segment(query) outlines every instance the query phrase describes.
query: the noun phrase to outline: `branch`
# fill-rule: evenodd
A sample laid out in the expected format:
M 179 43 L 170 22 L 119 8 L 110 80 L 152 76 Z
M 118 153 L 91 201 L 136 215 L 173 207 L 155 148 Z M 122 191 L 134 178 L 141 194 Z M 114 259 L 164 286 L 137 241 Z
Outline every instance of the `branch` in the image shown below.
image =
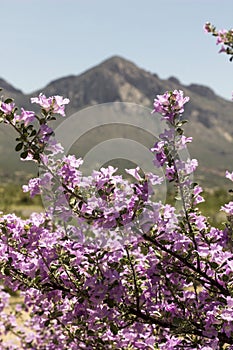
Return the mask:
M 187 259 L 174 252 L 163 245 L 154 238 L 152 238 L 149 236 L 145 234 L 143 234 L 143 238 L 162 250 L 180 261 L 186 266 L 190 269 L 204 278 L 212 285 L 216 287 L 225 296 L 230 296 L 230 294 L 227 288 L 225 288 L 219 283 L 214 279 L 209 276 L 198 267 L 196 267 L 191 263 L 187 261 Z

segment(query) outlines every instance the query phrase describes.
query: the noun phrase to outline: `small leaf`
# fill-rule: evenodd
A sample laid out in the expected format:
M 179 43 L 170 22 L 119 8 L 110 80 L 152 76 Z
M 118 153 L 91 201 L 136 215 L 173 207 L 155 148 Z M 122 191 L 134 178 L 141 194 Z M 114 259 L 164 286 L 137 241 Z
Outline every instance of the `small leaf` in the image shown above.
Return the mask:
M 225 282 L 228 282 L 229 280 L 229 276 L 225 274 L 222 276 L 222 280 Z
M 8 104 L 13 102 L 14 100 L 12 98 L 8 98 L 3 102 L 7 104 Z
M 21 142 L 17 144 L 15 148 L 15 151 L 20 151 L 23 147 L 23 142 Z
M 63 313 L 62 311 L 57 311 L 53 312 L 51 316 L 54 318 L 60 317 L 64 314 Z
M 219 267 L 219 264 L 215 262 L 211 262 L 209 263 L 211 267 L 211 268 L 216 269 Z
M 9 267 L 7 266 L 5 266 L 3 272 L 3 274 L 7 275 L 5 276 L 10 276 L 11 272 Z
M 22 159 L 26 159 L 28 155 L 28 150 L 23 152 L 20 154 L 20 156 Z
M 44 324 L 45 327 L 48 327 L 50 323 L 50 320 L 46 320 Z
M 94 331 L 89 329 L 90 330 L 87 330 L 88 337 L 89 336 L 94 336 L 95 332 Z
M 118 334 L 118 328 L 116 324 L 112 323 L 110 323 L 110 329 L 113 334 L 116 335 Z
M 114 299 L 110 298 L 107 298 L 105 301 L 110 308 L 113 308 L 115 304 Z
M 174 317 L 173 320 L 173 324 L 176 326 L 180 326 L 181 325 L 183 320 L 182 319 L 178 317 Z
M 34 153 L 33 159 L 38 161 L 40 158 L 40 156 L 37 152 L 35 155 Z
M 35 131 L 37 130 L 32 130 L 31 135 L 30 133 L 30 137 L 35 136 L 37 132 Z
M 177 132 L 180 136 L 181 135 L 183 134 L 183 130 L 181 128 L 177 128 Z

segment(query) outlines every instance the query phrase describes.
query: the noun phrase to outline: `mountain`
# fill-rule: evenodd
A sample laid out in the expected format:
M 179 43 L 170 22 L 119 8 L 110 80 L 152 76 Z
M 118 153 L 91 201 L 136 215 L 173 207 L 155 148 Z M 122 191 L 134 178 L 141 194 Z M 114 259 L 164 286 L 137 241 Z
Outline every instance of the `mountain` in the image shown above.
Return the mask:
M 188 148 L 191 156 L 198 159 L 200 166 L 197 175 L 198 180 L 211 187 L 225 184 L 223 178 L 226 169 L 233 170 L 233 125 L 232 121 L 233 113 L 232 103 L 216 95 L 214 91 L 208 87 L 196 84 L 184 85 L 175 76 L 168 79 L 160 79 L 158 75 L 140 68 L 132 62 L 115 55 L 96 66 L 77 76 L 73 75 L 58 79 L 51 82 L 41 90 L 25 96 L 21 91 L 0 79 L 0 84 L 3 88 L 4 95 L 11 96 L 24 108 L 32 109 L 29 103 L 30 96 L 35 96 L 41 92 L 48 96 L 56 94 L 68 97 L 71 101 L 67 109 L 67 116 L 83 108 L 97 104 L 116 101 L 131 102 L 152 108 L 153 100 L 157 94 L 162 94 L 168 90 L 181 89 L 190 97 L 190 101 L 185 107 L 185 117 L 189 122 L 186 127 L 186 134 L 193 137 L 193 144 Z M 0 154 L 1 158 L 0 168 L 14 171 L 22 168 L 12 154 L 13 146 L 9 147 L 9 143 L 15 143 L 8 140 L 1 124 L 0 132 L 1 138 Z M 97 134 L 92 137 L 99 138 Z

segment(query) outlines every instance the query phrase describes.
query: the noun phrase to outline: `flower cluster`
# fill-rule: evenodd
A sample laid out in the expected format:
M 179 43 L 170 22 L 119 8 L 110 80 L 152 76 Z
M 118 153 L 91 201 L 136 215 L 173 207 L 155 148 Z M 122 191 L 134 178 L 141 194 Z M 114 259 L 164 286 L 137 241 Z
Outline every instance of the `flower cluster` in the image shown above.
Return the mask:
M 180 159 L 179 153 L 186 149 L 188 143 L 192 142 L 192 138 L 184 136 L 182 126 L 186 121 L 181 119 L 182 113 L 184 110 L 184 105 L 189 99 L 188 97 L 184 97 L 182 91 L 175 90 L 174 92 L 167 92 L 163 95 L 159 95 L 155 101 L 156 108 L 153 112 L 160 112 L 162 115 L 162 119 L 165 119 L 169 128 L 159 135 L 159 139 L 151 150 L 155 154 L 154 161 L 154 165 L 159 168 L 164 166 L 165 170 L 165 176 L 169 182 L 174 182 L 180 195 L 182 198 L 185 212 L 194 204 L 200 203 L 204 199 L 199 195 L 202 190 L 198 185 L 199 189 L 198 194 L 196 189 L 191 187 L 193 186 L 191 177 L 198 164 L 197 159 L 190 159 L 188 156 L 185 161 Z
M 217 37 L 216 43 L 217 45 L 221 44 L 221 49 L 220 47 L 219 53 L 225 53 L 231 56 L 230 59 L 231 62 L 233 59 L 233 29 L 227 30 L 225 29 L 221 30 L 217 30 L 215 26 L 208 22 L 204 25 L 204 29 L 206 33 L 211 33 L 213 36 Z
M 167 120 L 171 123 L 174 123 L 176 117 L 183 113 L 184 109 L 184 104 L 188 102 L 189 101 L 189 97 L 183 97 L 183 91 L 179 90 L 174 90 L 173 92 L 171 91 L 165 93 L 165 94 L 161 95 L 157 95 L 157 97 L 154 101 L 154 108 L 153 113 L 157 112 L 158 113 L 162 115 L 162 119 Z
M 59 114 L 64 117 L 65 117 L 65 105 L 69 103 L 69 99 L 67 98 L 63 99 L 63 97 L 59 96 L 53 96 L 48 98 L 43 94 L 42 93 L 38 96 L 40 97 L 35 97 L 31 98 L 31 103 L 34 103 L 39 104 L 40 107 L 47 113 L 52 113 Z

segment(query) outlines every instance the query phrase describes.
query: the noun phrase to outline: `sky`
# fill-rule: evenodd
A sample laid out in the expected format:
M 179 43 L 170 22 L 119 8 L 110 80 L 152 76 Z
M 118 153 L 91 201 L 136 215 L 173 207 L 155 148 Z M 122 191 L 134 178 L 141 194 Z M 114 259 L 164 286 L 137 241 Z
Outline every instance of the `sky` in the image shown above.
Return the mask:
M 217 54 L 220 47 L 216 46 L 215 38 L 203 32 L 203 25 L 208 21 L 212 23 L 219 29 L 233 29 L 233 0 L 122 0 L 0 0 L 1 30 L 0 61 L 0 76 L 14 86 L 26 93 L 41 89 L 51 81 L 70 75 L 78 75 L 108 58 L 115 55 L 122 56 L 148 71 L 158 74 L 159 78 L 166 79 L 174 75 L 184 84 L 194 83 L 209 86 L 219 95 L 230 100 L 233 88 L 233 62 L 229 63 L 229 57 L 223 54 Z

